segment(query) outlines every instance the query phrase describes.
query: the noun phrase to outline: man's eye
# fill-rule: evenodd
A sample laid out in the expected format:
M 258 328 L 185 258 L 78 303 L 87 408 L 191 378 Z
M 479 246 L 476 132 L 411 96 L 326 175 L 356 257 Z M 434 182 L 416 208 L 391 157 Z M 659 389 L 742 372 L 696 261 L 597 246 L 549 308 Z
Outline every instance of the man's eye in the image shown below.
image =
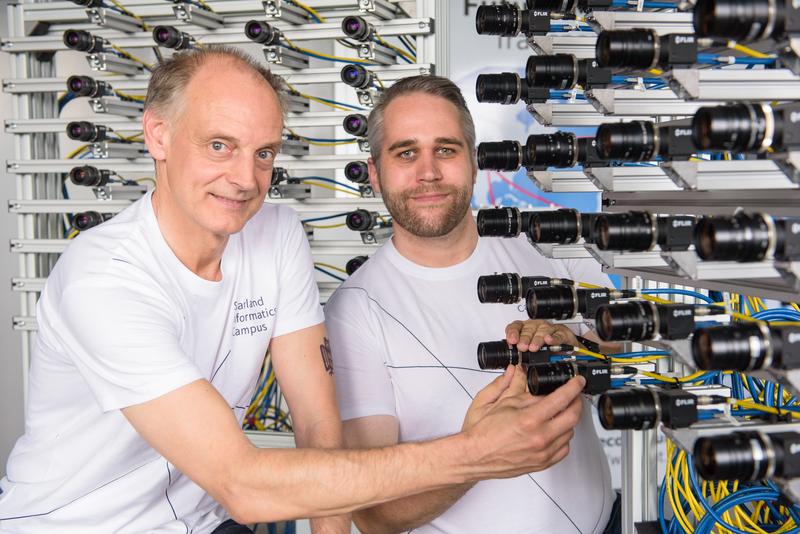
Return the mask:
M 405 159 L 409 158 L 413 155 L 413 151 L 411 150 L 407 150 L 402 152 L 399 154 L 400 157 Z
M 262 159 L 263 160 L 267 160 L 272 159 L 273 155 L 273 152 L 268 150 L 263 150 L 258 152 L 258 158 Z
M 224 143 L 216 141 L 211 143 L 211 146 L 212 150 L 216 151 L 220 151 L 224 149 L 225 147 Z
M 443 147 L 439 149 L 440 151 L 440 153 L 446 154 L 448 155 L 454 153 L 454 150 L 450 148 L 446 147 Z

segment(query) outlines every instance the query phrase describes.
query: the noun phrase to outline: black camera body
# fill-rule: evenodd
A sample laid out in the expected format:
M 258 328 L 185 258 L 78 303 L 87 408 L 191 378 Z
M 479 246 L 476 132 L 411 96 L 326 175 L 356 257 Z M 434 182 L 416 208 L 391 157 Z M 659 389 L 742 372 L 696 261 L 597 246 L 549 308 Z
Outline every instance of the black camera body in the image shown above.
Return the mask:
M 696 220 L 694 216 L 665 216 L 657 218 L 657 223 L 658 243 L 662 250 L 669 251 L 682 251 L 687 250 L 694 241 L 694 229 Z
M 600 396 L 598 403 L 598 410 L 602 426 L 608 430 L 622 429 L 640 430 L 654 428 L 660 422 L 669 428 L 687 428 L 698 421 L 697 397 L 691 393 L 679 389 L 655 388 L 628 388 L 609 391 Z
M 772 341 L 773 345 L 780 345 L 779 355 L 774 361 L 773 367 L 782 370 L 789 370 L 800 369 L 800 327 L 781 327 L 778 331 L 772 330 Z
M 690 426 L 698 421 L 697 396 L 678 389 L 662 389 L 658 394 L 661 403 L 662 419 L 662 423 L 669 428 L 684 428 Z
M 548 395 L 566 383 L 575 376 L 584 376 L 586 383 L 582 393 L 589 395 L 598 395 L 611 389 L 611 365 L 607 362 L 585 362 L 562 361 L 530 365 L 527 370 L 527 379 L 529 392 L 533 395 Z
M 663 339 L 673 340 L 678 339 L 685 339 L 691 335 L 695 327 L 695 321 L 694 317 L 695 309 L 690 305 L 676 304 L 674 305 L 666 306 L 662 313 L 659 313 L 659 318 L 661 322 L 660 334 Z

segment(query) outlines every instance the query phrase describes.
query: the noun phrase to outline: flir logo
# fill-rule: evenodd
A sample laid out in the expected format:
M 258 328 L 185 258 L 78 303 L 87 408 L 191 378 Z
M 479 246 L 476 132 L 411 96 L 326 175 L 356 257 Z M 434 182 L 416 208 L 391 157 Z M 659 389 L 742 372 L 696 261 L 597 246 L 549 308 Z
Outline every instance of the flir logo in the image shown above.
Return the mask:
M 550 284 L 549 280 L 534 280 L 533 285 L 535 287 L 543 286 L 547 286 Z
M 689 399 L 677 399 L 675 403 L 677 407 L 684 406 L 691 406 L 695 404 L 695 399 L 691 398 Z
M 607 294 L 606 292 L 591 292 L 590 294 L 590 298 L 594 299 L 599 298 L 604 298 L 608 295 Z
M 675 219 L 672 221 L 672 225 L 674 228 L 683 227 L 688 227 L 692 225 L 692 221 L 687 219 Z
M 673 317 L 679 317 L 693 315 L 693 310 L 687 309 L 679 309 L 677 310 L 673 310 Z
M 550 18 L 550 12 L 546 11 L 534 11 L 533 10 L 532 15 L 536 17 L 545 17 Z
M 694 43 L 694 37 L 693 35 L 681 36 L 683 35 L 679 35 L 675 37 L 675 43 L 678 44 L 689 44 Z
M 591 373 L 593 377 L 594 376 L 599 375 L 604 375 L 608 374 L 609 370 L 605 368 L 601 368 L 603 369 L 592 369 Z
M 683 128 L 675 128 L 674 133 L 675 137 L 690 136 L 692 135 L 692 131 L 691 129 Z

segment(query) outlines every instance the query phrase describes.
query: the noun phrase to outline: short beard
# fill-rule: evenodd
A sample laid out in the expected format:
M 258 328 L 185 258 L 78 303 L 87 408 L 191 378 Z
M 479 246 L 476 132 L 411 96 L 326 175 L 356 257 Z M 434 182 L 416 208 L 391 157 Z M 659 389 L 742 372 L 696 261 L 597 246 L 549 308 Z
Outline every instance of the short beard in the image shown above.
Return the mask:
M 387 193 L 385 189 L 381 186 L 383 200 L 393 219 L 393 223 L 416 237 L 427 238 L 435 238 L 444 236 L 453 231 L 464 218 L 471 205 L 472 190 L 471 186 L 460 188 L 453 186 L 428 186 L 401 193 Z M 422 208 L 415 212 L 409 205 L 411 197 L 432 193 L 440 193 L 449 194 L 450 201 L 443 215 L 436 219 L 432 220 L 424 216 L 426 209 Z

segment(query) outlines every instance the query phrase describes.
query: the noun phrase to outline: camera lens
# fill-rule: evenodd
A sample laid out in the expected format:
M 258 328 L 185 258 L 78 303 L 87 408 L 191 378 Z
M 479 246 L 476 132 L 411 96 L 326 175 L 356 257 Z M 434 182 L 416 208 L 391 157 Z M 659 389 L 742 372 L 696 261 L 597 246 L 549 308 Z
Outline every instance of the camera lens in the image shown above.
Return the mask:
M 519 9 L 516 5 L 502 4 L 498 5 L 485 5 L 479 6 L 476 15 L 476 29 L 478 34 L 483 35 L 496 35 L 514 37 L 521 31 L 521 14 Z
M 534 319 L 545 319 L 562 320 L 574 317 L 578 312 L 578 292 L 571 286 L 552 286 L 548 287 L 540 287 L 532 289 L 527 293 L 526 300 L 526 307 L 529 318 Z
M 569 381 L 575 374 L 575 369 L 572 364 L 565 362 L 555 362 L 532 365 L 528 367 L 527 378 L 528 389 L 531 395 L 548 395 Z
M 646 121 L 633 121 L 624 123 L 612 123 L 600 125 L 596 133 L 596 144 L 599 155 L 606 160 L 626 161 L 635 162 L 651 160 L 657 152 L 656 141 L 656 131 L 652 122 Z
M 548 243 L 567 244 L 577 242 L 581 236 L 581 217 L 579 212 L 574 209 L 559 209 L 552 211 L 538 211 L 532 214 L 529 235 L 532 242 L 537 243 Z
M 245 33 L 248 38 L 253 41 L 265 45 L 273 45 L 278 44 L 280 37 L 280 30 L 265 22 L 256 20 L 249 20 L 245 26 Z
M 361 114 L 351 114 L 344 117 L 343 124 L 344 130 L 349 134 L 358 137 L 362 137 L 367 134 L 368 124 L 367 117 Z
M 504 369 L 509 365 L 516 365 L 520 364 L 524 366 L 547 362 L 552 354 L 548 351 L 529 352 L 531 351 L 519 352 L 515 346 L 509 346 L 505 340 L 500 341 L 486 342 L 479 343 L 477 349 L 477 358 L 480 369 L 485 370 L 496 369 L 500 370 Z
M 95 97 L 102 96 L 103 92 L 103 85 L 95 82 L 95 80 L 88 76 L 79 76 L 73 75 L 68 78 L 67 83 L 67 89 L 77 97 Z
M 700 150 L 719 150 L 740 152 L 763 151 L 775 143 L 776 126 L 779 121 L 774 120 L 772 109 L 765 105 L 756 105 L 748 103 L 723 106 L 699 108 L 692 119 L 693 141 Z
M 79 231 L 84 231 L 100 224 L 105 220 L 101 214 L 95 211 L 85 211 L 87 212 L 78 213 L 74 216 L 73 223 L 74 227 Z
M 369 183 L 369 173 L 367 164 L 362 161 L 353 161 L 346 164 L 344 171 L 345 177 L 352 182 L 360 184 L 365 184 Z
M 346 216 L 346 225 L 351 230 L 361 232 L 371 230 L 375 225 L 375 219 L 372 213 L 363 209 L 358 209 L 351 212 Z
M 172 26 L 164 26 L 160 25 L 155 27 L 152 32 L 153 38 L 158 45 L 168 48 L 179 50 L 188 48 L 190 44 L 190 36 Z
M 646 70 L 658 66 L 660 45 L 659 38 L 654 30 L 644 29 L 632 29 L 630 30 L 620 30 L 602 31 L 597 38 L 595 56 L 600 66 L 636 70 Z
M 84 30 L 74 30 L 70 29 L 65 31 L 63 35 L 63 41 L 66 46 L 71 49 L 83 52 L 92 53 L 101 51 L 103 47 L 101 38 L 93 36 L 92 34 Z
M 760 214 L 753 214 L 739 213 L 730 217 L 715 216 L 709 217 L 703 217 L 696 223 L 694 240 L 697 253 L 701 259 L 709 261 L 736 261 L 745 262 L 760 261 L 766 257 L 772 243 L 770 226 L 764 216 Z
M 105 185 L 108 181 L 108 171 L 101 171 L 95 167 L 86 165 L 88 166 L 75 167 L 70 170 L 69 177 L 72 183 L 79 186 L 96 187 Z
M 693 11 L 695 33 L 700 37 L 713 37 L 738 40 L 746 42 L 768 38 L 781 38 L 785 31 L 785 17 L 784 2 L 771 0 L 698 0 Z
M 729 434 L 698 438 L 694 445 L 693 456 L 693 463 L 699 474 L 706 480 L 758 480 L 767 477 L 770 461 L 767 459 L 776 457 L 770 444 L 758 432 L 734 432 Z
M 523 165 L 522 150 L 520 144 L 515 141 L 507 141 L 497 142 L 486 142 L 478 144 L 477 153 L 478 167 L 482 170 L 488 169 L 504 171 L 513 171 L 518 169 Z
M 552 134 L 538 134 L 529 136 L 524 149 L 523 162 L 526 167 L 539 167 L 543 168 L 552 167 L 564 168 L 574 166 L 577 161 L 577 147 L 575 134 L 567 132 L 556 132 Z
M 523 96 L 523 90 L 522 81 L 517 73 L 501 73 L 497 74 L 481 74 L 477 77 L 476 86 L 476 94 L 478 102 L 485 103 L 496 103 L 505 105 L 516 104 Z
M 349 276 L 351 275 L 363 265 L 370 257 L 364 255 L 360 255 L 352 258 L 346 263 L 345 270 Z
M 774 357 L 776 349 L 780 357 L 780 346 L 775 347 L 771 342 L 773 338 L 768 330 L 764 331 L 759 324 L 744 324 L 719 326 L 697 329 L 692 338 L 692 353 L 694 361 L 700 370 L 736 370 L 741 371 L 754 370 L 763 368 L 767 356 Z M 776 342 L 781 336 L 774 336 Z
M 70 139 L 86 142 L 95 142 L 102 141 L 106 136 L 106 131 L 105 127 L 101 127 L 87 121 L 74 121 L 67 124 L 66 133 Z
M 650 250 L 656 243 L 657 239 L 656 230 L 654 226 L 655 220 L 653 216 L 647 212 L 625 212 L 612 214 L 599 214 L 595 220 L 595 228 L 594 235 L 598 248 L 602 250 L 637 251 L 643 251 Z
M 656 425 L 658 418 L 658 410 L 656 406 L 656 399 L 651 391 L 642 389 L 622 390 L 608 391 L 600 396 L 598 402 L 598 413 L 601 424 L 606 430 L 623 429 L 645 429 L 652 428 Z
M 506 207 L 504 208 L 498 208 L 482 209 L 478 211 L 477 222 L 478 232 L 480 236 L 493 237 L 517 237 L 530 223 L 530 212 L 521 212 L 516 208 Z
M 554 54 L 556 55 L 530 56 L 526 64 L 526 80 L 528 85 L 535 87 L 540 87 L 554 89 L 566 89 L 574 87 L 577 83 L 578 71 L 578 62 L 575 56 L 570 54 Z
M 347 16 L 342 21 L 341 28 L 347 37 L 360 41 L 366 41 L 372 36 L 372 29 L 365 19 L 359 16 Z
M 364 89 L 372 85 L 373 80 L 373 76 L 367 69 L 360 65 L 348 64 L 343 67 L 340 73 L 340 76 L 343 82 L 349 86 L 359 89 Z
M 501 274 L 479 276 L 478 281 L 477 290 L 480 303 L 497 303 L 512 304 L 518 302 L 521 297 L 520 293 L 521 281 L 519 275 L 512 273 L 505 273 Z
M 89 8 L 98 7 L 103 7 L 103 0 L 72 0 L 74 4 L 81 6 Z
M 595 320 L 598 335 L 604 341 L 631 341 L 652 339 L 657 329 L 656 305 L 649 302 L 637 301 L 608 305 L 601 305 L 598 309 Z

